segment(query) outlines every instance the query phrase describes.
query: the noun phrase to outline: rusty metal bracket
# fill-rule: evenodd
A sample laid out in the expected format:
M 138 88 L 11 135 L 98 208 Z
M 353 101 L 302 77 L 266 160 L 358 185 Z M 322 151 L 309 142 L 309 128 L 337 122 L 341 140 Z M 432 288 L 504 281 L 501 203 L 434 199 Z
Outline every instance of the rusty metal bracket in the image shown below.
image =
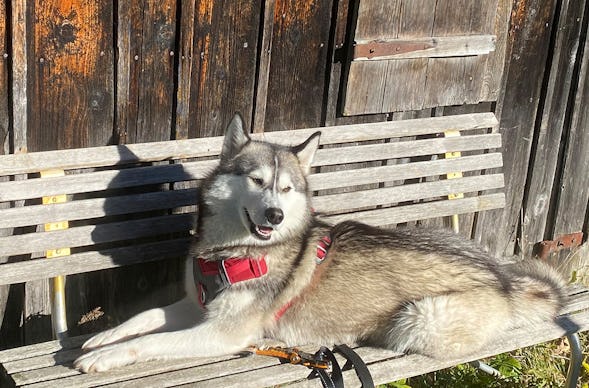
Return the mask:
M 582 242 L 583 238 L 583 232 L 576 232 L 570 234 L 558 236 L 555 240 L 546 240 L 539 243 L 537 249 L 537 256 L 541 259 L 546 259 L 551 253 L 559 251 L 563 249 L 571 248 L 579 246 Z
M 366 58 L 371 59 L 375 57 L 383 57 L 406 53 L 410 52 L 426 50 L 434 47 L 434 45 L 426 42 L 404 41 L 399 40 L 389 41 L 376 40 L 364 43 L 354 43 L 353 48 L 353 58 Z

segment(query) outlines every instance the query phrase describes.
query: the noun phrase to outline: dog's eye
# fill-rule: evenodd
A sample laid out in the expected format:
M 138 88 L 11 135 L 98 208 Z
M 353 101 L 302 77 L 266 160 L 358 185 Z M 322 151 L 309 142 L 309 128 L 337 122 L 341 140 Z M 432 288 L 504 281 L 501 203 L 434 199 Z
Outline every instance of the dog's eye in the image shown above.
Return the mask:
M 291 191 L 292 188 L 289 186 L 287 186 L 283 188 L 282 191 L 283 193 L 287 193 Z
M 249 176 L 249 179 L 257 186 L 262 187 L 264 182 L 262 178 L 251 176 Z

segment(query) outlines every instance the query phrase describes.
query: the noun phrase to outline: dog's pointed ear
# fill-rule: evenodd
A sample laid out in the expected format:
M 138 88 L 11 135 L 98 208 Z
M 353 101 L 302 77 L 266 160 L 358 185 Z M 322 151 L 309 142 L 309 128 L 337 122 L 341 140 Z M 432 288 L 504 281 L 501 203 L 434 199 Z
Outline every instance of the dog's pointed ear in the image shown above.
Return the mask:
M 232 158 L 250 141 L 250 137 L 245 131 L 243 120 L 240 114 L 236 113 L 227 127 L 220 156 L 221 160 L 228 160 Z
M 293 153 L 297 156 L 301 167 L 305 175 L 309 174 L 314 156 L 319 146 L 321 132 L 318 131 L 312 134 L 309 138 L 299 145 L 293 147 L 292 149 Z

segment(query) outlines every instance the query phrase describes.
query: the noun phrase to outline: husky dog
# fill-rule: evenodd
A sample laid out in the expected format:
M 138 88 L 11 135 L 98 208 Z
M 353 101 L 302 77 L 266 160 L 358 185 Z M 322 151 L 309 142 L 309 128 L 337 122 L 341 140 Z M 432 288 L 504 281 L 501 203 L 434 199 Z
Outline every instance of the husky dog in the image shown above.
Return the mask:
M 453 234 L 415 229 L 385 230 L 350 221 L 331 226 L 313 216 L 306 181 L 314 155 L 319 145 L 320 133 L 315 133 L 300 145 L 290 147 L 251 140 L 238 114 L 228 126 L 218 166 L 203 184 L 200 198 L 198 236 L 193 255 L 186 260 L 186 298 L 167 307 L 149 310 L 114 328 L 94 336 L 82 346 L 88 351 L 75 361 L 75 367 L 85 372 L 101 371 L 145 360 L 224 355 L 240 352 L 252 345 L 265 346 L 282 343 L 288 346 L 313 343 L 320 344 L 357 343 L 422 354 L 437 358 L 466 355 L 484 346 L 497 334 L 516 326 L 553 317 L 558 313 L 563 299 L 563 282 L 553 270 L 533 260 L 513 265 L 501 265 L 471 243 Z

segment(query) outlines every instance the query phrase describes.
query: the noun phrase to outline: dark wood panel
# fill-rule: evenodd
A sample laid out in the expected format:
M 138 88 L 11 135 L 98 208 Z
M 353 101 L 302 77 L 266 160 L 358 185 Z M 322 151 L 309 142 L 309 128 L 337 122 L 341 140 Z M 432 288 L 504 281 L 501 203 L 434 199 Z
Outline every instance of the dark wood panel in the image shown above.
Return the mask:
M 332 1 L 294 0 L 277 0 L 275 6 L 272 51 L 269 75 L 268 96 L 266 104 L 265 131 L 310 127 L 315 127 L 321 125 L 325 93 L 328 86 L 325 70 L 328 56 L 328 41 L 331 24 Z
M 169 140 L 171 136 L 173 103 L 175 98 L 174 81 L 176 26 L 176 0 L 135 0 L 119 2 L 118 15 L 118 24 L 117 99 L 117 127 L 118 143 L 130 143 Z
M 506 179 L 506 207 L 503 209 L 485 212 L 479 215 L 475 235 L 476 239 L 496 256 L 512 255 L 516 244 L 523 197 L 537 109 L 544 77 L 544 66 L 537 65 L 546 63 L 556 1 L 520 0 L 515 2 L 512 14 L 509 47 L 509 66 L 504 94 L 497 105 L 500 118 L 500 132 L 503 138 L 504 171 Z
M 531 171 L 528 178 L 526 196 L 523 216 L 521 246 L 525 256 L 531 255 L 535 244 L 547 238 L 551 239 L 550 230 L 546 234 L 546 224 L 550 219 L 550 204 L 556 198 L 552 198 L 555 175 L 559 164 L 559 152 L 562 142 L 562 137 L 568 105 L 569 96 L 573 82 L 575 66 L 580 60 L 578 53 L 581 29 L 579 18 L 585 8 L 586 0 L 575 0 L 563 3 L 559 17 L 559 27 L 556 33 L 555 46 L 550 68 L 550 75 L 548 80 L 545 100 L 543 101 L 541 122 L 536 132 L 535 145 L 532 150 L 532 158 Z
M 552 238 L 564 234 L 580 231 L 585 227 L 585 232 L 587 232 L 586 216 L 589 203 L 589 129 L 589 94 L 589 35 L 585 35 L 585 42 L 581 42 L 584 46 L 583 56 L 575 96 L 570 130 L 568 136 L 564 160 L 564 167 L 560 181 L 557 207 Z
M 179 76 L 179 85 L 190 84 L 190 93 L 183 89 L 178 101 L 178 121 L 185 124 L 180 125 L 175 136 L 177 138 L 210 136 L 223 134 L 225 127 L 235 112 L 239 110 L 247 123 L 251 122 L 253 106 L 257 49 L 261 7 L 261 0 L 249 2 L 198 0 L 193 7 L 184 4 L 181 19 L 181 43 L 183 59 Z M 187 57 L 192 63 L 186 64 Z
M 47 0 L 39 1 L 27 3 L 28 13 L 34 16 L 29 21 L 27 44 L 28 48 L 29 99 L 28 142 L 29 151 L 34 151 L 103 145 L 111 141 L 114 110 L 114 88 L 113 73 L 114 69 L 113 36 L 113 6 L 111 2 L 90 2 L 79 0 L 67 1 Z
M 6 5 L 6 0 L 0 0 L 0 154 L 7 154 L 9 151 L 9 108 L 8 91 L 10 86 L 8 82 L 9 63 L 9 53 L 8 44 L 9 34 L 7 28 L 8 15 Z
M 9 58 L 8 43 L 9 33 L 7 29 L 7 22 L 9 19 L 6 6 L 6 0 L 0 0 L 0 154 L 7 154 L 9 151 L 9 119 L 8 90 L 9 86 L 8 81 L 8 73 L 9 69 L 8 62 Z M 0 286 L 0 322 L 2 322 L 6 308 L 10 286 Z M 0 237 L 6 235 L 6 231 L 0 229 Z M 5 262 L 7 258 L 0 256 L 0 264 Z M 9 206 L 9 204 L 1 204 L 0 208 Z M 0 341 L 0 349 L 3 345 L 1 339 Z M 5 334 L 0 332 L 0 338 Z M 1 181 L 6 178 L 0 178 Z

